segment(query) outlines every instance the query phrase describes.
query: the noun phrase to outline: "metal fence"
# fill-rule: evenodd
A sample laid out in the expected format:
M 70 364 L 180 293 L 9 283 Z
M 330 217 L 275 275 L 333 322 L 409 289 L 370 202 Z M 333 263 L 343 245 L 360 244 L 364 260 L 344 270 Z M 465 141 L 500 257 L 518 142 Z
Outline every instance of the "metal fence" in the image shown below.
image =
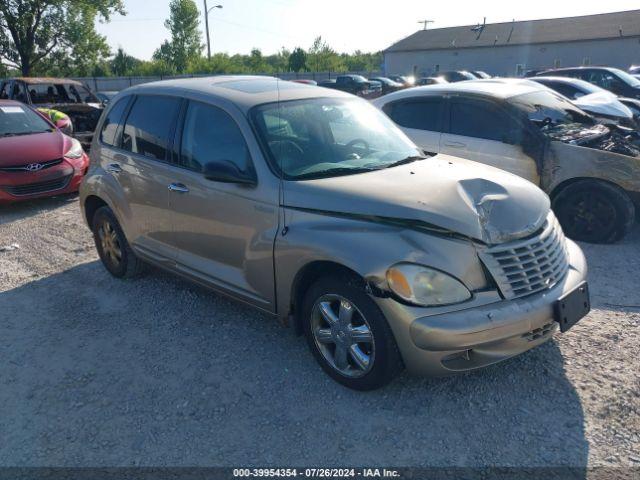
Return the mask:
M 161 76 L 137 76 L 115 77 L 78 77 L 73 78 L 83 83 L 95 91 L 119 91 L 130 87 L 136 85 L 162 80 L 181 78 L 188 78 L 214 76 L 210 74 L 195 74 L 191 75 Z M 332 72 L 303 72 L 299 73 L 291 72 L 268 75 L 272 76 L 276 76 L 284 80 L 305 79 L 320 81 L 331 79 L 344 73 Z M 348 72 L 348 74 L 355 74 L 367 77 L 383 76 L 381 72 Z

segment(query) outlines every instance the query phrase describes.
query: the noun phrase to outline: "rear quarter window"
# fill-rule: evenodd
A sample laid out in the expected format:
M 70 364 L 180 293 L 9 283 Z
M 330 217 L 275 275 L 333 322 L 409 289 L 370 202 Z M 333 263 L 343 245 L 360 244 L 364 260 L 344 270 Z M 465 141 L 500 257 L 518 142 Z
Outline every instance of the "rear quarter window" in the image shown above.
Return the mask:
M 148 158 L 163 161 L 167 159 L 168 139 L 177 116 L 180 104 L 180 99 L 171 97 L 148 95 L 140 95 L 135 100 L 124 126 L 121 148 Z
M 105 118 L 100 135 L 100 139 L 104 144 L 112 146 L 118 146 L 118 140 L 116 137 L 118 128 L 122 120 L 123 115 L 130 100 L 130 97 L 125 97 L 116 102 L 109 110 Z

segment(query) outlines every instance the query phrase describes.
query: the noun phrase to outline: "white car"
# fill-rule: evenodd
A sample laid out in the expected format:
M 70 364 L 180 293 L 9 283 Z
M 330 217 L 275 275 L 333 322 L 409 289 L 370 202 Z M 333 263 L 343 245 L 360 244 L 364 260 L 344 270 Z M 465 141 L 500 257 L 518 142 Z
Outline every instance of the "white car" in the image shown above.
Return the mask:
M 605 123 L 613 122 L 633 128 L 637 127 L 632 109 L 626 104 L 625 100 L 632 102 L 637 110 L 640 102 L 634 99 L 620 99 L 613 93 L 598 86 L 580 79 L 565 77 L 535 77 L 528 79 L 543 85 L 566 97 L 583 110 Z
M 600 124 L 565 97 L 535 82 L 512 79 L 491 79 L 412 88 L 390 94 L 375 100 L 373 104 L 385 112 L 424 152 L 436 154 L 442 153 L 494 166 L 525 178 L 543 189 L 551 198 L 553 207 L 567 235 L 575 239 L 598 243 L 614 242 L 622 238 L 632 227 L 635 217 L 634 204 L 640 207 L 640 150 L 618 131 L 619 127 Z

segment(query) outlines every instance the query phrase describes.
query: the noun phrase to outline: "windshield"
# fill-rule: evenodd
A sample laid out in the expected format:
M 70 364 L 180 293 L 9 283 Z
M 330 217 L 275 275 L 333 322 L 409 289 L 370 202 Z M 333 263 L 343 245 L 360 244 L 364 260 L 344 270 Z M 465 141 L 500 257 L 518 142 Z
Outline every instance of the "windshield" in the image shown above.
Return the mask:
M 99 100 L 87 88 L 82 85 L 68 84 L 41 83 L 27 85 L 30 94 L 31 100 L 33 104 L 59 104 L 82 103 L 99 103 Z
M 593 124 L 593 119 L 587 114 L 572 103 L 567 99 L 551 91 L 539 91 L 511 97 L 508 101 L 527 116 L 529 120 L 533 122 L 544 131 L 548 129 L 560 126 L 579 124 L 590 126 Z
M 48 132 L 53 131 L 53 127 L 40 116 L 29 108 L 18 105 L 4 105 L 0 107 L 0 137 L 5 137 Z
M 424 158 L 418 148 L 383 114 L 363 99 L 349 99 L 316 98 L 263 105 L 253 111 L 253 120 L 261 140 L 268 150 L 270 159 L 275 168 L 290 180 L 327 177 L 352 174 L 391 167 L 395 165 Z
M 609 70 L 620 78 L 623 82 L 631 86 L 636 87 L 640 87 L 640 80 L 624 71 L 617 69 L 613 68 Z

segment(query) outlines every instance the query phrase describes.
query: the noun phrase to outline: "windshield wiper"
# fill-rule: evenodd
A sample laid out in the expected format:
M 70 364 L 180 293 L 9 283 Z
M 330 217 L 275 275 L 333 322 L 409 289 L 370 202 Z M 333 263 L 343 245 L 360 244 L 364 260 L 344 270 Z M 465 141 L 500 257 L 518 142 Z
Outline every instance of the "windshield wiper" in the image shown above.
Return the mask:
M 299 180 L 321 178 L 329 177 L 334 176 L 339 176 L 345 174 L 354 174 L 368 172 L 378 170 L 377 168 L 373 168 L 357 167 L 352 168 L 346 167 L 338 167 L 329 169 L 315 172 L 311 172 L 302 174 L 295 177 L 295 180 Z
M 417 155 L 413 156 L 409 156 L 405 158 L 385 166 L 384 168 L 391 168 L 402 165 L 412 163 L 416 161 L 427 159 L 428 157 L 420 155 Z

